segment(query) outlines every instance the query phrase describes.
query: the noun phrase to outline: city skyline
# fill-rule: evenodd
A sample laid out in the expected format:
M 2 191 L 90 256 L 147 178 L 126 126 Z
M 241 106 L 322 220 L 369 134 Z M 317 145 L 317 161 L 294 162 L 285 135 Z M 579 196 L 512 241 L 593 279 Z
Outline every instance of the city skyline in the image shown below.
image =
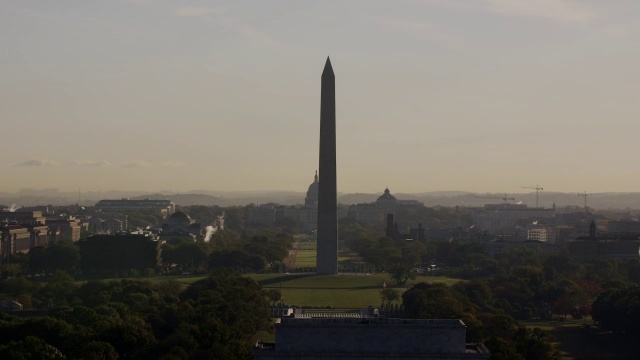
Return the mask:
M 4 125 L 1 192 L 14 192 L 24 188 L 56 188 L 63 191 L 94 190 L 298 190 L 306 189 L 317 166 L 318 69 L 329 54 L 337 70 L 338 192 L 379 192 L 386 186 L 407 193 L 454 191 L 513 193 L 538 184 L 548 191 L 577 192 L 638 192 L 640 170 L 633 168 L 640 107 L 634 98 L 640 78 L 637 66 L 640 54 L 633 40 L 637 36 L 640 5 L 634 2 L 486 0 L 472 2 L 420 1 L 353 1 L 336 3 L 260 2 L 254 3 L 146 0 L 64 1 L 54 2 L 10 1 L 0 4 L 0 77 L 0 117 Z

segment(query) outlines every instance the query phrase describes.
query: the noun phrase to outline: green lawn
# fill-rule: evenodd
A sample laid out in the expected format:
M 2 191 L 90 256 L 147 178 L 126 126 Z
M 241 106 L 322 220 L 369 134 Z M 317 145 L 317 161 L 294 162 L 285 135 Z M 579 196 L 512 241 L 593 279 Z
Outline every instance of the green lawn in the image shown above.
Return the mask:
M 292 274 L 288 275 L 280 274 L 258 274 L 249 276 L 257 281 L 266 289 L 280 289 L 285 303 L 290 305 L 307 306 L 331 306 L 335 308 L 365 308 L 370 305 L 378 306 L 381 302 L 380 293 L 384 281 L 389 288 L 396 288 L 401 292 L 414 284 L 425 281 L 443 282 L 448 284 L 452 284 L 460 280 L 441 277 L 419 277 L 415 280 L 411 280 L 403 287 L 396 287 L 388 274 L 355 275 L 326 275 L 320 276 L 301 274 Z
M 562 353 L 564 359 L 628 359 L 637 358 L 638 351 L 640 351 L 640 345 L 634 336 L 622 334 L 614 334 L 610 332 L 603 331 L 593 326 L 593 322 L 590 318 L 576 320 L 569 319 L 565 321 L 526 321 L 521 323 L 530 328 L 539 328 L 545 330 L 555 338 L 557 347 Z
M 174 281 L 186 287 L 187 286 L 199 280 L 206 278 L 206 275 L 172 275 L 168 276 L 141 277 L 115 278 L 99 279 L 99 281 L 105 282 L 127 280 L 144 281 L 157 282 L 170 281 Z M 83 280 L 75 282 L 80 285 L 81 285 L 87 282 L 87 280 Z
M 297 253 L 295 263 L 295 267 L 316 267 L 316 262 L 317 250 L 313 249 L 314 250 L 297 250 Z
M 257 281 L 264 289 L 280 289 L 286 304 L 302 306 L 315 306 L 352 309 L 365 308 L 370 305 L 378 306 L 381 302 L 380 295 L 383 283 L 386 282 L 388 288 L 394 288 L 401 292 L 418 283 L 428 281 L 445 283 L 450 286 L 461 280 L 443 277 L 419 276 L 415 280 L 410 280 L 403 286 L 397 286 L 388 274 L 381 273 L 368 275 L 360 274 L 330 275 L 316 276 L 312 274 L 287 274 L 269 273 L 267 274 L 251 274 L 245 275 Z M 159 276 L 148 278 L 128 278 L 132 280 L 140 280 L 156 282 L 171 280 L 180 284 L 185 288 L 196 281 L 206 278 L 206 276 Z M 122 280 L 120 278 L 101 281 L 109 281 Z M 79 284 L 85 282 L 80 280 Z

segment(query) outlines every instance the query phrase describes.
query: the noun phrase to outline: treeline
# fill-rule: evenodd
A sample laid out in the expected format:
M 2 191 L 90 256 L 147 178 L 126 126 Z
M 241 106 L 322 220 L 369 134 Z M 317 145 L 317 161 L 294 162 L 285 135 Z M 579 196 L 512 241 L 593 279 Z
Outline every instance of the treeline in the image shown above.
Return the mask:
M 625 284 L 616 284 L 617 286 L 606 290 L 597 298 L 593 305 L 592 312 L 593 319 L 599 322 L 602 328 L 606 330 L 610 330 L 616 333 L 625 333 L 636 337 L 640 330 L 640 287 L 636 284 L 627 285 Z
M 564 321 L 568 317 L 579 319 L 589 315 L 602 329 L 622 333 L 637 334 L 640 330 L 640 292 L 637 285 L 640 281 L 640 259 L 604 259 L 578 260 L 566 251 L 550 254 L 544 254 L 536 250 L 520 247 L 508 249 L 494 257 L 489 257 L 483 243 L 452 241 L 432 241 L 425 243 L 384 238 L 377 229 L 371 229 L 354 222 L 342 224 L 341 232 L 345 246 L 359 254 L 363 261 L 380 270 L 385 271 L 401 285 L 410 277 L 416 276 L 419 268 L 427 270 L 429 265 L 436 265 L 437 270 L 430 275 L 443 275 L 464 280 L 450 287 L 440 284 L 419 284 L 401 295 L 407 318 L 461 318 L 467 326 L 468 341 L 482 341 L 492 350 L 492 359 L 556 359 L 559 355 L 552 345 L 553 339 L 543 331 L 525 328 L 517 322 L 540 319 Z M 381 293 L 384 302 L 390 303 L 401 296 L 398 291 L 388 288 Z
M 163 247 L 162 258 L 164 263 L 173 263 L 178 264 L 180 269 L 195 272 L 204 272 L 210 269 L 223 268 L 231 268 L 239 272 L 278 271 L 284 258 L 288 255 L 294 240 L 292 234 L 279 228 L 271 228 L 252 232 L 245 232 L 244 236 L 240 236 L 237 232 L 230 230 L 220 231 L 213 235 L 210 243 L 186 241 L 169 241 Z
M 484 255 L 483 247 L 479 244 L 460 243 L 454 242 L 432 242 L 427 246 L 425 257 L 444 266 L 441 274 L 466 279 L 450 287 L 440 284 L 419 284 L 403 293 L 402 298 L 407 318 L 461 318 L 467 326 L 468 341 L 482 341 L 492 351 L 492 359 L 558 359 L 559 354 L 552 344 L 553 338 L 540 329 L 529 329 L 519 324 L 519 320 L 552 319 L 563 321 L 568 315 L 576 320 L 589 315 L 604 329 L 636 335 L 640 330 L 640 292 L 637 285 L 640 273 L 640 263 L 639 259 L 619 260 L 612 259 L 604 260 L 578 261 L 566 252 L 545 255 L 531 249 L 515 248 L 507 250 L 492 259 Z
M 552 315 L 579 318 L 590 314 L 595 298 L 605 290 L 640 283 L 640 259 L 622 259 L 576 260 L 570 253 L 563 251 L 552 254 L 543 254 L 536 250 L 520 247 L 508 249 L 493 258 L 488 256 L 484 244 L 455 241 L 433 241 L 425 244 L 415 241 L 394 240 L 382 237 L 356 224 L 350 224 L 350 231 L 362 237 L 353 237 L 348 242 L 349 248 L 359 254 L 362 259 L 380 271 L 385 271 L 401 285 L 409 278 L 415 277 L 418 269 L 434 264 L 439 268 L 435 273 L 461 279 L 477 281 L 487 287 L 489 296 L 484 303 L 490 304 L 496 309 L 517 319 L 526 320 L 535 318 L 550 319 Z
M 22 275 L 35 274 L 50 274 L 57 270 L 65 271 L 77 278 L 98 278 L 121 277 L 154 276 L 158 274 L 205 273 L 212 269 L 221 268 L 231 268 L 239 272 L 260 272 L 280 269 L 282 260 L 287 256 L 293 241 L 293 236 L 276 227 L 255 232 L 246 232 L 243 237 L 231 229 L 217 232 L 208 243 L 186 239 L 169 239 L 163 244 L 142 235 L 95 235 L 74 243 L 66 242 L 58 242 L 47 247 L 36 247 L 26 254 L 17 254 L 10 257 L 8 263 L 0 265 L 0 280 Z M 162 262 L 163 266 L 156 267 L 158 260 Z
M 5 359 L 233 359 L 251 359 L 250 337 L 260 330 L 266 330 L 271 325 L 266 294 L 252 279 L 220 271 L 209 277 L 194 283 L 183 290 L 182 286 L 172 281 L 153 282 L 132 280 L 106 282 L 92 281 L 79 285 L 70 277 L 60 272 L 46 284 L 30 283 L 23 278 L 0 282 L 0 292 L 17 298 L 30 291 L 40 304 L 48 303 L 47 311 L 43 315 L 21 318 L 0 312 L 0 358 Z M 27 289 L 20 286 L 32 286 Z
M 514 318 L 495 306 L 490 290 L 483 282 L 476 280 L 466 282 L 460 282 L 450 287 L 441 283 L 430 284 L 426 283 L 419 284 L 406 291 L 402 296 L 406 317 L 411 318 L 422 319 L 461 319 L 467 327 L 467 342 L 482 342 L 491 350 L 491 359 L 496 360 L 561 359 L 560 353 L 553 347 L 553 338 L 543 331 L 536 329 L 528 329 L 518 323 Z

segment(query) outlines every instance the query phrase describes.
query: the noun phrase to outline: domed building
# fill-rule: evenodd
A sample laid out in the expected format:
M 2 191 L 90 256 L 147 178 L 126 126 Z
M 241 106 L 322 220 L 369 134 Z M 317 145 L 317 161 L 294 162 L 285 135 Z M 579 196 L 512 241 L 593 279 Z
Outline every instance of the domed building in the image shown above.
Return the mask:
M 318 202 L 318 177 L 317 170 L 314 177 L 314 181 L 313 183 L 309 185 L 306 197 L 305 198 L 305 206 L 317 206 Z
M 308 187 L 304 201 L 304 205 L 285 206 L 271 203 L 255 206 L 250 210 L 248 219 L 249 223 L 260 224 L 268 226 L 272 226 L 277 221 L 286 218 L 290 218 L 294 220 L 302 231 L 307 232 L 314 231 L 317 227 L 318 188 L 319 182 L 318 172 L 316 171 L 314 176 L 314 180 Z M 346 218 L 348 215 L 346 208 L 338 208 L 338 218 Z
M 177 211 L 168 217 L 162 226 L 162 230 L 159 237 L 163 240 L 176 239 L 192 239 L 194 240 L 202 238 L 203 230 L 201 224 L 195 222 L 185 213 L 181 211 Z
M 350 206 L 349 213 L 349 217 L 366 224 L 372 225 L 383 224 L 389 214 L 395 214 L 399 208 L 416 207 L 424 207 L 423 203 L 415 200 L 399 200 L 391 194 L 389 188 L 385 188 L 383 194 L 377 198 L 376 202 L 368 203 L 361 203 Z
M 378 207 L 388 208 L 392 207 L 395 208 L 397 204 L 398 201 L 395 196 L 391 195 L 390 191 L 387 186 L 382 195 L 378 197 L 376 203 Z
M 305 205 L 300 209 L 299 216 L 299 221 L 300 227 L 302 231 L 314 231 L 317 227 L 317 216 L 318 194 L 318 175 L 316 170 L 313 183 L 309 185 L 307 193 L 305 199 Z
M 170 227 L 181 227 L 179 226 L 189 227 L 193 222 L 191 218 L 185 213 L 181 211 L 177 211 L 168 217 L 165 224 L 163 225 L 163 229 L 165 226 Z

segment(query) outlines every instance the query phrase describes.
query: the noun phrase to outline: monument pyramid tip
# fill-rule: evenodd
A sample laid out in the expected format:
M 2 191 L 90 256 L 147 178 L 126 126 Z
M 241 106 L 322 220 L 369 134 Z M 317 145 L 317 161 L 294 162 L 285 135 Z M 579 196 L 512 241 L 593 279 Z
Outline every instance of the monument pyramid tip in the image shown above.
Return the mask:
M 327 58 L 323 72 L 323 75 L 328 74 L 333 75 L 333 71 L 329 56 Z

